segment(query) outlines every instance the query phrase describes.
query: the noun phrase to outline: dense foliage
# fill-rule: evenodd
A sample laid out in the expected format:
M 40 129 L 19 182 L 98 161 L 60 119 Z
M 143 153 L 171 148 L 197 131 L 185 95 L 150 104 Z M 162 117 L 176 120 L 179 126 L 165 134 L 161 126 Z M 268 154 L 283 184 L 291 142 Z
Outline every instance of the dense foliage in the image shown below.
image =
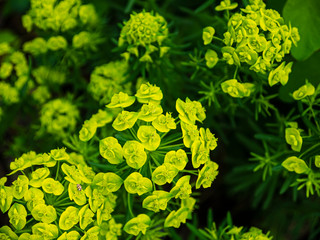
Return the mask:
M 317 201 L 320 196 L 320 125 L 319 42 L 320 4 L 315 0 L 264 1 L 260 0 L 155 1 L 47 0 L 11 0 L 0 3 L 0 128 L 2 169 L 0 181 L 0 204 L 1 216 L 0 239 L 56 239 L 60 240 L 81 239 L 198 239 L 223 240 L 320 239 L 320 214 Z

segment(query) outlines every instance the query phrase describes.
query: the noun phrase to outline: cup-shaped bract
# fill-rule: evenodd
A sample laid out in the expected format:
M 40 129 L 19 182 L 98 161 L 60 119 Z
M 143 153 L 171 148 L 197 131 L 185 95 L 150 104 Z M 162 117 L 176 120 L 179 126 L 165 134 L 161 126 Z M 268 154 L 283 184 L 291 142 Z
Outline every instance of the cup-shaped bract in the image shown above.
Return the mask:
M 151 220 L 149 216 L 145 214 L 139 214 L 137 217 L 133 218 L 126 223 L 123 229 L 129 234 L 136 236 L 141 232 L 143 233 L 141 234 L 145 234 L 151 223 Z
M 123 148 L 123 152 L 124 158 L 125 158 L 128 165 L 129 166 L 135 169 L 138 169 L 142 167 L 145 163 L 147 159 L 147 155 L 142 144 L 136 141 L 132 140 L 133 141 L 128 141 L 124 144 Z
M 153 188 L 152 183 L 150 179 L 146 177 L 143 177 L 140 173 L 136 172 L 132 172 L 124 181 L 124 185 L 127 192 L 131 194 L 136 194 L 136 192 L 139 196 L 151 191 L 152 191 Z
M 146 149 L 149 151 L 154 151 L 159 147 L 161 140 L 161 139 L 155 128 L 152 126 L 147 126 L 143 125 L 145 126 L 140 126 L 137 133 L 137 136 L 141 142 L 145 149 Z
M 108 137 L 101 140 L 100 141 L 99 145 L 99 149 L 101 156 L 108 160 L 109 163 L 114 164 L 118 164 L 122 162 L 123 160 L 123 150 L 117 139 L 113 137 Z
M 66 230 L 65 231 L 70 229 L 79 222 L 79 209 L 75 207 L 71 206 L 68 206 L 65 211 L 61 214 L 59 221 L 59 226 L 62 230 Z

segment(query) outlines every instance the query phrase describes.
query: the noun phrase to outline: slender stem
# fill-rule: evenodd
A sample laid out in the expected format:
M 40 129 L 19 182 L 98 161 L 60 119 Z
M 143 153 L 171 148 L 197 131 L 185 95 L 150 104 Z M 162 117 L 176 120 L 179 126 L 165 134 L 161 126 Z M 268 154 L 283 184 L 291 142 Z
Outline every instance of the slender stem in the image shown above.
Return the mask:
M 182 135 L 181 137 L 177 138 L 174 139 L 166 142 L 159 147 L 164 146 L 165 146 L 171 143 L 181 140 L 183 137 Z
M 152 169 L 150 159 L 148 163 L 149 164 L 150 178 L 152 178 Z M 157 190 L 156 189 L 156 187 L 154 181 L 152 181 L 153 187 L 153 191 Z
M 164 149 L 178 147 L 182 147 L 185 145 L 183 144 L 174 144 L 176 145 L 164 146 L 158 148 L 159 150 Z
M 198 176 L 198 175 L 197 171 L 193 170 L 183 170 L 180 172 L 184 172 L 192 174 Z
M 128 209 L 131 216 L 132 217 L 134 217 L 134 215 L 132 211 L 131 200 L 131 196 L 129 192 L 127 195 L 127 197 Z
M 69 200 L 69 197 L 68 197 L 66 198 L 65 198 L 59 201 L 54 202 L 54 206 L 61 206 L 60 203 L 65 203 L 66 200 Z
M 237 74 L 238 70 L 239 67 L 237 65 L 234 73 L 233 79 L 236 79 Z
M 60 166 L 60 161 L 58 161 L 57 165 L 57 169 L 56 173 L 55 180 L 57 180 L 59 172 Z
M 136 134 L 132 128 L 129 128 L 129 130 L 134 138 L 138 141 L 139 141 L 139 140 Z
M 320 143 L 318 143 L 314 145 L 307 150 L 301 154 L 299 155 L 299 159 L 300 158 L 306 154 L 307 153 L 316 148 L 320 146 Z
M 214 36 L 211 38 L 219 41 L 220 41 L 224 43 L 223 39 L 222 39 L 218 37 Z

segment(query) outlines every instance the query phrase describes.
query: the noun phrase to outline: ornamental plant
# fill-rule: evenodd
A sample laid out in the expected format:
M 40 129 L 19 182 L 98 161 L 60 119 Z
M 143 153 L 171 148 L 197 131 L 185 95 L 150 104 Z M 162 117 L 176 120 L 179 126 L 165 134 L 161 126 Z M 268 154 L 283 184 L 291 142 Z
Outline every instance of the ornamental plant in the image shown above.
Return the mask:
M 163 233 L 158 231 L 171 227 L 178 228 L 189 219 L 196 203 L 192 189 L 207 188 L 211 186 L 218 172 L 218 164 L 210 159 L 210 152 L 217 147 L 217 140 L 210 130 L 202 128 L 198 129 L 196 122 L 203 122 L 206 117 L 205 111 L 200 102 L 195 101 L 178 99 L 176 103 L 177 114 L 175 118 L 172 113 L 164 113 L 161 104 L 163 94 L 158 86 L 147 83 L 141 85 L 134 96 L 121 92 L 112 96 L 110 103 L 106 105 L 107 109 L 100 112 L 110 113 L 112 120 L 99 125 L 96 115 L 85 121 L 79 135 L 81 141 L 91 143 L 98 140 L 99 145 L 98 149 L 102 158 L 96 160 L 92 165 L 102 169 L 112 169 L 116 174 L 113 181 L 118 182 L 119 186 L 113 184 L 118 195 L 125 196 L 119 209 L 127 209 L 126 217 L 128 221 L 123 223 L 123 230 L 128 234 L 145 238 L 155 235 L 160 237 Z M 107 123 L 112 121 L 114 136 L 104 136 L 96 130 L 105 127 Z M 113 120 L 111 111 L 115 109 L 118 113 Z M 91 146 L 92 156 L 96 156 Z M 119 188 L 123 182 L 124 188 Z M 197 178 L 192 181 L 193 175 Z
M 262 0 L 147 1 L 13 0 L 1 3 L 0 16 L 0 174 L 0 239 L 152 239 L 269 240 L 274 239 L 319 240 L 320 150 L 319 95 L 320 56 L 319 5 L 315 0 L 266 1 Z

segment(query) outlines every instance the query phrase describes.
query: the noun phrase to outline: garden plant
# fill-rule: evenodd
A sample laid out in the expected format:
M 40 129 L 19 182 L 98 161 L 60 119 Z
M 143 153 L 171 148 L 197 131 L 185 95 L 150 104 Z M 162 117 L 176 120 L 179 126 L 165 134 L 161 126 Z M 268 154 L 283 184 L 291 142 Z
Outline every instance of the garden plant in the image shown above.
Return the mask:
M 0 2 L 0 155 L 0 239 L 27 240 L 107 240 L 126 239 L 159 240 L 163 239 L 240 240 L 320 240 L 320 80 L 320 3 L 316 0 L 210 0 L 192 1 L 170 0 L 118 0 L 7 0 Z

